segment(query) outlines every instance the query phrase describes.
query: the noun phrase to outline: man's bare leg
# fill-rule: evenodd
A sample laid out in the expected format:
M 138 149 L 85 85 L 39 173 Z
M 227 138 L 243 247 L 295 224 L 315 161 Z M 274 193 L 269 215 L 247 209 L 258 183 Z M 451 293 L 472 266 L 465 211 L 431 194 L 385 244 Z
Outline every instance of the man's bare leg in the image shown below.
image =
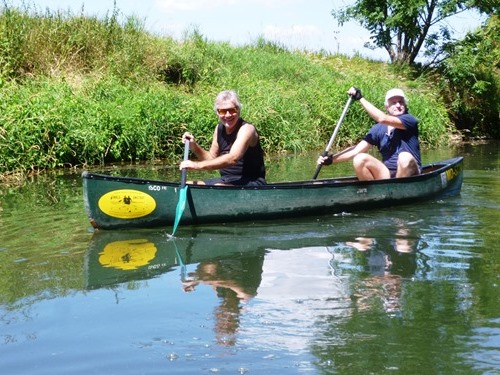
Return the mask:
M 354 157 L 353 161 L 353 165 L 357 176 L 359 180 L 364 181 L 383 179 L 390 179 L 390 172 L 388 169 L 381 161 L 370 155 L 365 153 L 360 153 Z
M 411 153 L 407 152 L 401 152 L 398 157 L 398 165 L 396 177 L 407 177 L 420 174 L 420 173 L 417 161 L 416 160 Z

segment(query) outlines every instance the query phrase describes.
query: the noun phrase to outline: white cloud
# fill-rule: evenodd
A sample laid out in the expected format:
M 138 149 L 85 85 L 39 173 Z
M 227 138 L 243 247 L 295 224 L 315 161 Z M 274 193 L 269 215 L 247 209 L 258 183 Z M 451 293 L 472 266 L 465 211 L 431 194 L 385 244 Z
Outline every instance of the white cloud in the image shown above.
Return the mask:
M 156 0 L 156 5 L 160 8 L 169 13 L 172 13 L 178 11 L 194 11 L 213 10 L 214 8 L 229 7 L 227 6 L 241 5 L 241 1 L 237 0 Z M 305 0 L 246 0 L 244 6 L 250 6 L 253 4 L 273 8 L 283 8 L 285 9 L 294 3 L 299 3 Z
M 205 9 L 212 9 L 217 7 L 221 7 L 235 4 L 237 0 L 185 0 L 181 1 L 177 0 L 157 0 L 156 3 L 159 7 L 167 12 L 186 11 L 197 11 Z
M 296 25 L 284 27 L 268 25 L 264 27 L 264 35 L 266 38 L 275 39 L 275 38 L 282 39 L 308 38 L 310 38 L 321 35 L 321 31 L 318 27 L 310 25 Z
M 263 27 L 263 37 L 267 40 L 279 42 L 290 47 L 302 49 L 313 44 L 322 37 L 322 31 L 319 27 L 311 25 L 299 25 L 285 26 L 267 25 Z

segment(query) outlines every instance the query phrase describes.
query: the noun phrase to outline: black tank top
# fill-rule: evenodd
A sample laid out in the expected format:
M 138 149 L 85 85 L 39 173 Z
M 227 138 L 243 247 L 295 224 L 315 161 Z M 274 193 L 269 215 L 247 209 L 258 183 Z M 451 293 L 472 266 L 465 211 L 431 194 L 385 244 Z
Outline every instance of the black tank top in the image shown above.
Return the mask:
M 254 180 L 258 178 L 265 178 L 265 168 L 263 155 L 263 151 L 260 144 L 260 136 L 258 142 L 254 147 L 249 147 L 243 156 L 235 165 L 220 169 L 220 173 L 224 180 L 228 182 L 243 179 Z M 219 122 L 217 129 L 217 139 L 220 155 L 228 154 L 243 124 L 248 124 L 241 117 L 236 125 L 236 129 L 231 134 L 227 134 L 223 124 Z

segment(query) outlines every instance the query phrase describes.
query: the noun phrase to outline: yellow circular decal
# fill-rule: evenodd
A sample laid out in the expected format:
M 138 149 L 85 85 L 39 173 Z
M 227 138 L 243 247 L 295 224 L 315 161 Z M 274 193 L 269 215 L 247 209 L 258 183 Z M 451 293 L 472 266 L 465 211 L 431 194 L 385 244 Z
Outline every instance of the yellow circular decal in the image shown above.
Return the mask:
M 123 270 L 132 270 L 148 264 L 153 258 L 154 260 L 157 250 L 155 244 L 144 239 L 136 239 L 138 240 L 122 241 L 116 241 L 106 245 L 102 252 L 99 253 L 99 263 L 105 267 L 110 267 Z
M 110 216 L 121 219 L 130 219 L 142 217 L 147 215 L 154 211 L 156 207 L 156 202 L 153 197 L 146 193 L 140 191 L 128 189 L 121 189 L 112 191 L 105 194 L 99 199 L 98 204 L 101 211 Z

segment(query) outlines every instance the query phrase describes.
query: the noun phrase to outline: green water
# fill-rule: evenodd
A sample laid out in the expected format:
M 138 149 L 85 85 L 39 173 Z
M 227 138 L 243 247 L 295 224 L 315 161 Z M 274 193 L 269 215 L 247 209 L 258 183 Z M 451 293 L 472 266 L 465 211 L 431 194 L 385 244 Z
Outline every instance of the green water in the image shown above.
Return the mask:
M 290 220 L 178 228 L 175 243 L 168 236 L 172 228 L 93 233 L 83 210 L 80 173 L 38 176 L 22 185 L 0 185 L 0 374 L 223 374 L 495 374 L 500 372 L 500 295 L 499 274 L 500 162 L 497 142 L 446 150 L 424 151 L 424 163 L 459 155 L 465 156 L 464 183 L 460 197 L 379 210 Z M 316 154 L 277 158 L 268 161 L 269 180 L 312 178 Z M 166 166 L 115 166 L 106 168 L 107 172 L 153 178 L 179 179 L 177 169 Z M 323 168 L 321 176 L 351 174 L 349 164 Z

